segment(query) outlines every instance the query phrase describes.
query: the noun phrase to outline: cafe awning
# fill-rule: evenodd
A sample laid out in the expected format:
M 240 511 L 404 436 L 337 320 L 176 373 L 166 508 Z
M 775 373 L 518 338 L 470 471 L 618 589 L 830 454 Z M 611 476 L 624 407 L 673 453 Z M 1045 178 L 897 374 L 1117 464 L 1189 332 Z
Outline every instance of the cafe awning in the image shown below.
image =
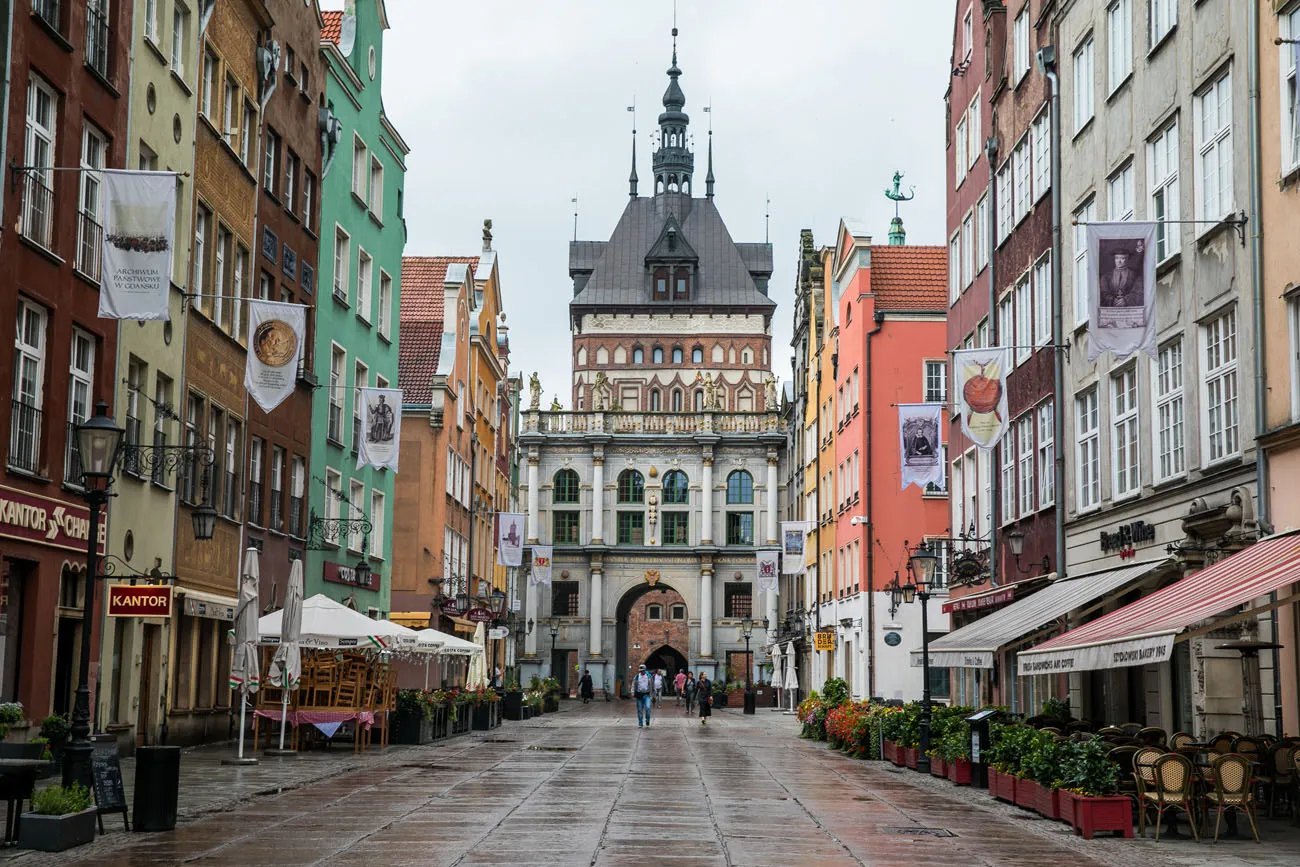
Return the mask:
M 1025 675 L 1119 668 L 1168 661 L 1174 644 L 1191 627 L 1300 582 L 1300 532 L 1294 531 L 1268 538 L 1111 613 L 1019 654 L 1019 674 Z M 1250 617 L 1297 597 L 1289 596 L 1273 603 L 1241 613 L 1238 617 Z
M 1034 594 L 931 642 L 929 651 L 931 667 L 992 669 L 999 649 L 1071 612 L 1144 577 L 1166 561 L 1158 560 L 1136 564 L 1116 570 L 1058 580 Z M 914 649 L 911 655 L 913 667 L 922 665 L 922 652 Z

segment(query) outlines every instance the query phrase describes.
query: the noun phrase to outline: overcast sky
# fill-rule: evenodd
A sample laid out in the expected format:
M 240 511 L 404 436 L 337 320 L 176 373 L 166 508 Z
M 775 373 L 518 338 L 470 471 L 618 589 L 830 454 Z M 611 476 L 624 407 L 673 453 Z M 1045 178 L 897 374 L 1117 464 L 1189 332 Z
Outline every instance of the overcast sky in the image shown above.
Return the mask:
M 605 241 L 626 204 L 632 120 L 626 109 L 635 95 L 641 193 L 652 193 L 650 136 L 661 108 L 671 54 L 672 0 L 474 0 L 468 3 L 386 0 L 391 29 L 385 40 L 385 104 L 391 119 L 411 147 L 406 180 L 407 255 L 474 254 L 480 250 L 482 219 L 493 220 L 515 372 L 539 370 L 547 401 L 554 392 L 568 407 L 570 390 L 568 241 L 573 237 L 573 198 L 578 197 L 578 238 Z M 778 305 L 773 325 L 774 369 L 781 380 L 790 378 L 793 289 L 799 230 L 813 228 L 818 245 L 831 245 L 841 216 L 862 218 L 884 244 L 894 207 L 882 194 L 896 168 L 917 196 L 902 209 L 910 243 L 944 244 L 944 111 L 954 0 L 681 0 L 678 7 L 679 64 L 695 141 L 698 189 L 703 190 L 708 119 L 701 107 L 713 103 L 716 202 L 736 241 L 763 241 L 765 198 L 771 197 L 770 239 L 776 254 L 770 293 Z

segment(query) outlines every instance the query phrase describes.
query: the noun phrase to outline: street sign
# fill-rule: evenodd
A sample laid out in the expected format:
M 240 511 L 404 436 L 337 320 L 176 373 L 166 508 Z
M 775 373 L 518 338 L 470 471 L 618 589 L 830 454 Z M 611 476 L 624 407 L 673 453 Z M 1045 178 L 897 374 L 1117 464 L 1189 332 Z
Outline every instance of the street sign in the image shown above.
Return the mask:
M 496 627 L 492 627 L 488 632 L 488 639 L 495 640 L 504 639 L 508 637 L 509 633 L 509 629 L 504 626 L 500 626 Z
M 170 618 L 172 611 L 173 590 L 172 586 L 115 584 L 108 587 L 107 615 L 113 617 L 155 617 Z
M 470 622 L 479 623 L 489 623 L 493 618 L 492 612 L 488 608 L 477 607 L 471 609 L 467 612 L 466 617 Z
M 813 632 L 814 642 L 814 649 L 817 651 L 834 651 L 835 647 L 835 634 L 832 632 L 819 632 Z

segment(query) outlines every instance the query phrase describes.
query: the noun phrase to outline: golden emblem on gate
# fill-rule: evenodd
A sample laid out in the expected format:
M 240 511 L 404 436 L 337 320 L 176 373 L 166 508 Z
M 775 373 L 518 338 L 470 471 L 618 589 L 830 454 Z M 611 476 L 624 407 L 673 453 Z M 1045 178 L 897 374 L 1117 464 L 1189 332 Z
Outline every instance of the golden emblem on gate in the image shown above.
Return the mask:
M 660 577 L 660 571 L 657 569 L 647 569 L 645 573 L 645 580 L 650 586 L 654 586 L 658 581 Z

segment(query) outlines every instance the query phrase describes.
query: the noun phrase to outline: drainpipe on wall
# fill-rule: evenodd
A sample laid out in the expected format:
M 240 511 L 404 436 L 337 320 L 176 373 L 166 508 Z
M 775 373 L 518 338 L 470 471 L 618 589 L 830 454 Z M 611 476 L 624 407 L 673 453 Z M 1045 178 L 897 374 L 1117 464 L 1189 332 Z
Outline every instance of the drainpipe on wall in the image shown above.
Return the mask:
M 1051 241 L 1052 315 L 1054 386 L 1054 468 L 1055 566 L 1059 581 L 1066 578 L 1065 500 L 1064 345 L 1062 286 L 1062 231 L 1060 93 L 1054 46 L 1048 45 L 1039 50 L 1037 57 L 1040 68 L 1051 85 L 1050 103 L 1051 143 L 1051 207 L 1052 229 Z
M 867 558 L 866 576 L 867 580 L 867 622 L 866 626 L 868 654 L 867 664 L 868 684 L 868 698 L 876 695 L 874 590 L 874 560 L 875 530 L 873 496 L 873 395 L 872 336 L 881 331 L 885 317 L 884 311 L 876 311 L 873 316 L 875 327 L 866 332 L 864 365 L 866 376 L 865 410 L 866 468 Z
M 985 144 L 986 156 L 989 169 L 989 188 L 988 277 L 988 310 L 990 345 L 997 345 L 999 338 L 997 324 L 997 293 L 995 260 L 998 243 L 997 218 L 997 183 L 996 170 L 999 148 L 998 137 L 994 134 L 987 138 Z M 998 586 L 998 574 L 997 525 L 996 516 L 998 507 L 1000 479 L 996 448 L 989 451 L 989 477 L 988 482 L 990 493 L 989 535 L 989 564 L 990 586 Z M 994 108 L 991 118 L 991 128 L 996 129 L 997 112 Z M 978 507 L 978 495 L 976 501 Z

